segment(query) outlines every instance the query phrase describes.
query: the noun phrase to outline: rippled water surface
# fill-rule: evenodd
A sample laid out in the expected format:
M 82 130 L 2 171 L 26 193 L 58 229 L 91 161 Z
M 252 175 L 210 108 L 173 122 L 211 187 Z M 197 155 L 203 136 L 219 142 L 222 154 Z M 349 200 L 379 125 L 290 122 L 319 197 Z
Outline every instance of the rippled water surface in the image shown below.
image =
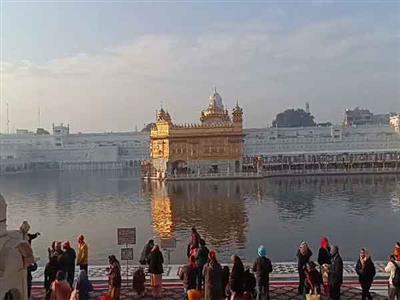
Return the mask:
M 134 248 L 136 261 L 146 240 L 152 237 L 156 239 L 175 237 L 177 241 L 177 249 L 171 253 L 171 262 L 180 263 L 185 260 L 185 248 L 189 238 L 191 228 L 194 224 L 212 247 L 216 249 L 223 260 L 227 260 L 230 254 L 237 253 L 249 260 L 254 258 L 257 246 L 261 243 L 266 245 L 269 256 L 276 261 L 289 261 L 294 259 L 297 245 L 301 240 L 308 240 L 316 254 L 321 235 L 327 235 L 333 243 L 338 244 L 345 259 L 355 259 L 361 246 L 368 247 L 376 259 L 386 259 L 396 240 L 400 240 L 400 176 L 396 175 L 277 178 L 254 181 L 212 181 L 156 183 L 143 184 L 136 172 L 65 172 L 55 173 L 19 174 L 0 178 L 0 190 L 8 204 L 8 229 L 16 228 L 25 219 L 31 223 L 33 232 L 40 231 L 43 235 L 33 242 L 35 253 L 42 258 L 41 264 L 45 263 L 47 246 L 54 240 L 75 240 L 78 234 L 83 233 L 87 238 L 90 249 L 90 264 L 103 264 L 110 253 L 118 254 L 120 247 L 116 245 L 116 227 L 137 227 L 137 244 Z

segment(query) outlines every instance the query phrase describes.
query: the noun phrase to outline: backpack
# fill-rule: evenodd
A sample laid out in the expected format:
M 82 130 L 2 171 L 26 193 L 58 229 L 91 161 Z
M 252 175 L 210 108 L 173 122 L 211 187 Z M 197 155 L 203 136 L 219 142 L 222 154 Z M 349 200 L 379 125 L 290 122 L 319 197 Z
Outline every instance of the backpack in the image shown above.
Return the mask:
M 392 280 L 392 283 L 394 287 L 399 288 L 400 288 L 400 267 L 397 263 L 393 262 L 393 265 L 394 263 L 396 269 L 395 272 L 394 276 Z

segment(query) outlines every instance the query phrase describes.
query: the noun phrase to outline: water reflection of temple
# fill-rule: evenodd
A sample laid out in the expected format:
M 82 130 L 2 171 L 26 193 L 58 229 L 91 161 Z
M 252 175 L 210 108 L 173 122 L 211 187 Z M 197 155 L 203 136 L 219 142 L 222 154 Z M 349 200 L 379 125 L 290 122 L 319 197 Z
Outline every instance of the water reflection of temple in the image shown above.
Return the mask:
M 170 237 L 175 236 L 177 232 L 187 233 L 192 226 L 196 226 L 201 234 L 206 238 L 208 242 L 217 247 L 224 244 L 233 243 L 239 247 L 244 247 L 247 238 L 248 226 L 248 218 L 244 198 L 252 186 L 243 182 L 228 182 L 224 181 L 216 182 L 209 182 L 200 181 L 196 182 L 171 182 L 167 184 L 159 183 L 146 183 L 144 186 L 144 192 L 151 200 L 153 223 L 154 230 L 159 237 Z

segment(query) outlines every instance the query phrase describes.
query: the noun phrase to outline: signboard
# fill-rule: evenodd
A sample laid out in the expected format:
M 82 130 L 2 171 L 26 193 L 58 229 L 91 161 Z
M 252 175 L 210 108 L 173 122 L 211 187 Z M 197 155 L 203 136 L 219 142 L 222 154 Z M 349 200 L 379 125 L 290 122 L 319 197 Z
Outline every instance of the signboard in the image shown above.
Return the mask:
M 161 242 L 160 244 L 162 249 L 175 249 L 176 247 L 176 240 L 175 238 L 172 238 L 168 239 L 161 239 L 160 242 Z
M 133 248 L 122 248 L 121 251 L 121 260 L 133 260 L 134 256 Z
M 118 245 L 132 245 L 136 244 L 136 228 L 118 228 L 117 231 L 117 239 Z

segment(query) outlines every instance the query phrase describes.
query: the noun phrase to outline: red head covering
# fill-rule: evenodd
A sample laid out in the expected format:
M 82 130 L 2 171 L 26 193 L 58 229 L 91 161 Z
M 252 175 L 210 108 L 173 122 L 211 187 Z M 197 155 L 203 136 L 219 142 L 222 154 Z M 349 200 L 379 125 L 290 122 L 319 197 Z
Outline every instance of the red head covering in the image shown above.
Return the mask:
M 215 261 L 217 260 L 216 256 L 216 252 L 213 250 L 212 249 L 209 253 L 208 259 L 211 261 Z
M 327 238 L 325 237 L 324 236 L 321 240 L 321 248 L 326 249 L 329 247 L 329 242 Z

